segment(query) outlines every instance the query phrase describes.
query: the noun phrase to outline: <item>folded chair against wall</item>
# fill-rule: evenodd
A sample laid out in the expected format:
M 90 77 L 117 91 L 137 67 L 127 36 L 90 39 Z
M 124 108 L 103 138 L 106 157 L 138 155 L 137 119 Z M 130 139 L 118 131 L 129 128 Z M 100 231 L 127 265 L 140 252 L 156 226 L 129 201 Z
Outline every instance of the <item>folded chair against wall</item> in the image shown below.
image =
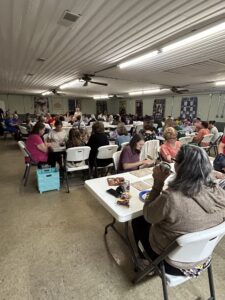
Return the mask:
M 165 271 L 164 260 L 168 258 L 173 261 L 185 263 L 191 263 L 196 264 L 200 261 L 204 261 L 211 257 L 216 246 L 225 234 L 225 222 L 222 223 L 209 229 L 197 232 L 186 234 L 178 238 L 168 246 L 166 250 L 158 257 L 153 261 L 151 261 L 142 246 L 138 248 L 140 248 L 144 255 L 148 258 L 150 262 L 150 266 L 144 270 L 138 273 L 133 282 L 136 283 L 140 282 L 149 272 L 154 271 L 161 277 L 163 290 L 164 300 L 168 300 L 168 295 L 167 286 L 173 287 L 181 284 L 190 279 L 190 277 L 184 276 L 176 276 L 168 274 Z M 208 300 L 215 300 L 215 292 L 214 288 L 212 268 L 210 262 L 208 269 L 208 279 L 209 283 L 210 297 Z
M 68 173 L 70 173 L 78 171 L 88 170 L 89 176 L 90 178 L 91 176 L 91 175 L 88 161 L 91 148 L 88 146 L 82 146 L 80 147 L 73 147 L 66 150 L 65 167 L 65 174 L 67 187 L 67 191 L 68 193 L 70 192 L 69 190 Z
M 122 149 L 121 151 L 116 151 L 118 152 L 113 153 L 113 162 L 116 174 L 118 171 L 118 165 L 121 153 L 122 153 Z
M 26 165 L 24 174 L 22 180 L 22 181 L 25 187 L 26 186 L 28 179 L 30 171 L 30 168 L 33 166 L 37 166 L 37 164 L 32 158 L 23 141 L 18 141 L 18 145 L 20 149 L 23 154 L 25 161 L 25 165 Z
M 98 148 L 98 152 L 94 163 L 95 173 L 96 178 L 98 175 L 98 169 L 108 168 L 107 169 L 107 174 L 108 172 L 110 167 L 113 167 L 113 154 L 117 151 L 118 147 L 118 145 L 105 145 L 107 146 L 102 146 Z M 103 166 L 101 163 L 101 160 L 109 160 L 109 163 Z

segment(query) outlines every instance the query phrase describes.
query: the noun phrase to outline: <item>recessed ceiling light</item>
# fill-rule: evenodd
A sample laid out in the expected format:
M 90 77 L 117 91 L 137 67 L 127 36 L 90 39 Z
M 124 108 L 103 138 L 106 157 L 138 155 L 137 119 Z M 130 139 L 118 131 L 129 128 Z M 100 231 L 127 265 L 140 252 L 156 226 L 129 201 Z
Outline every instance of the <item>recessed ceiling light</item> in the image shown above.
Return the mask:
M 215 84 L 216 86 L 225 85 L 225 81 L 219 81 L 215 82 Z

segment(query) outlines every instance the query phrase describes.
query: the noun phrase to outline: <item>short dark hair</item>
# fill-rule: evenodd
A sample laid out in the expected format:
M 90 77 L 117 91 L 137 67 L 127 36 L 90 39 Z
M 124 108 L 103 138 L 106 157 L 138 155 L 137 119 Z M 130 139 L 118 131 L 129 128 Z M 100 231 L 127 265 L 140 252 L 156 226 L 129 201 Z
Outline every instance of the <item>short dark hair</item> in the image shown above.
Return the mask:
M 209 124 L 215 125 L 213 124 L 215 124 L 215 120 L 211 120 L 210 122 L 209 120 Z
M 144 137 L 140 134 L 135 134 L 131 140 L 130 140 L 129 144 L 131 149 L 133 153 L 137 152 L 136 147 L 137 143 L 142 140 L 144 141 Z
M 99 133 L 104 133 L 104 124 L 102 122 L 99 121 L 95 122 L 92 126 L 92 133 L 96 134 Z
M 55 127 L 58 126 L 62 126 L 62 121 L 60 120 L 56 120 L 55 125 L 54 123 Z
M 32 134 L 39 134 L 39 132 L 40 130 L 45 128 L 45 125 L 41 122 L 37 122 L 32 129 Z
M 206 121 L 202 121 L 201 123 L 204 128 L 208 128 L 208 122 Z

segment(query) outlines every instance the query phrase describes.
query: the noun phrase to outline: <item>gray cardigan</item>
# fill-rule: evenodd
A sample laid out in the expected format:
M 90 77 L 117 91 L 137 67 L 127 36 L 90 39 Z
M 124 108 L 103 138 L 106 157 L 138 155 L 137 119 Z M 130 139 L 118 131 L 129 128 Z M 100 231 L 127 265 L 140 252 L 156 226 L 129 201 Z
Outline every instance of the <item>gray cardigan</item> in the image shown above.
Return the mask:
M 225 219 L 225 190 L 217 186 L 213 188 L 211 188 L 204 186 L 198 195 L 189 198 L 179 191 L 175 191 L 169 188 L 163 191 L 162 190 L 164 183 L 155 181 L 152 190 L 148 196 L 144 206 L 144 216 L 147 222 L 152 224 L 150 231 L 150 245 L 155 252 L 159 254 L 173 241 L 178 237 L 184 234 L 203 230 L 220 224 Z M 172 265 L 178 268 L 190 268 L 195 266 L 191 263 L 185 264 L 167 260 Z

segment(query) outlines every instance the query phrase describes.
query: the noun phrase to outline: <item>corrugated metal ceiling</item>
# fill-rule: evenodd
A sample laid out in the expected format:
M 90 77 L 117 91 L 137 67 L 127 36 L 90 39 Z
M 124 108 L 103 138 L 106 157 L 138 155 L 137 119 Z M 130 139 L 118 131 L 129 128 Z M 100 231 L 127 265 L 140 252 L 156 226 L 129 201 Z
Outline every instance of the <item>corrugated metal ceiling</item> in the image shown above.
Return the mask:
M 193 30 L 223 18 L 225 14 L 225 1 L 211 0 L 115 0 L 66 0 L 62 1 L 54 0 L 1 0 L 0 5 L 0 92 L 17 93 L 36 93 L 56 87 L 68 81 L 78 78 L 85 73 L 94 73 L 105 69 L 109 69 L 95 74 L 99 76 L 117 78 L 122 80 L 116 81 L 108 80 L 109 86 L 105 88 L 96 85 L 91 85 L 87 88 L 77 87 L 69 91 L 74 94 L 86 96 L 98 93 L 125 93 L 133 89 L 150 88 L 151 84 L 166 85 L 175 85 L 196 84 L 213 80 L 205 74 L 193 74 L 193 69 L 187 67 L 187 72 L 182 76 L 167 71 L 169 70 L 211 60 L 224 61 L 225 39 L 224 32 L 205 39 L 198 43 L 166 53 L 162 53 L 154 59 L 129 69 L 123 70 L 114 67 L 118 62 L 138 53 L 148 51 L 164 44 Z M 59 18 L 66 9 L 82 15 L 71 29 L 58 24 Z M 40 56 L 48 59 L 43 63 L 36 61 Z M 218 67 L 212 66 L 213 73 L 222 69 Z M 214 79 L 225 79 L 224 73 L 219 77 Z M 27 76 L 28 72 L 35 75 Z

